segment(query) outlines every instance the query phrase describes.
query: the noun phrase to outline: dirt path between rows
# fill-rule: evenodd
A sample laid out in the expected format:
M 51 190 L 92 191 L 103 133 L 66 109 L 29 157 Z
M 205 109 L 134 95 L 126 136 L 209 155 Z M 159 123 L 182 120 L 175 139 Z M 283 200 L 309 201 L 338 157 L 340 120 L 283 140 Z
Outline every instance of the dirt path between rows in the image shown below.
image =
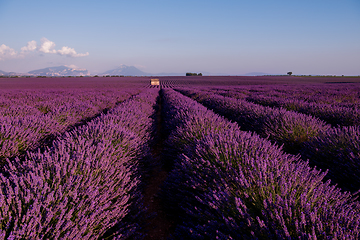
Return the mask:
M 161 96 L 159 96 L 156 114 L 156 131 L 157 135 L 156 138 L 156 142 L 152 149 L 152 153 L 154 161 L 154 167 L 150 173 L 149 172 L 149 177 L 145 187 L 144 196 L 144 203 L 147 208 L 148 215 L 150 216 L 154 215 L 154 217 L 149 217 L 150 220 L 145 229 L 146 239 L 156 239 L 160 240 L 163 239 L 167 239 L 171 235 L 174 230 L 174 222 L 167 216 L 162 207 L 161 200 L 158 196 L 159 191 L 162 184 L 168 175 L 168 171 L 166 171 L 162 163 L 161 154 L 163 147 L 164 137 L 162 133 L 162 123 L 161 111 L 162 101 Z

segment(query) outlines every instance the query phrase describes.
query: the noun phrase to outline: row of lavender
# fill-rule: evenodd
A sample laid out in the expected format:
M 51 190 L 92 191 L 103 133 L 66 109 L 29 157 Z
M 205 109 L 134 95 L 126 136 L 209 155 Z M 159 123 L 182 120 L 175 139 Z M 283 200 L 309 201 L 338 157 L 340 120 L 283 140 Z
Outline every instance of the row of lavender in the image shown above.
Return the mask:
M 79 89 L 73 89 L 61 90 L 57 89 L 51 90 L 13 90 L 0 92 L 0 160 L 9 157 L 15 156 L 30 149 L 34 149 L 40 145 L 40 142 L 50 135 L 57 135 L 67 130 L 68 127 L 102 112 L 105 109 L 114 107 L 116 103 L 121 102 L 140 91 L 133 89 L 105 89 L 100 90 L 92 89 L 81 90 Z
M 338 125 L 345 126 L 360 125 L 360 84 L 353 83 L 351 84 L 332 84 L 310 85 L 262 86 L 254 86 L 231 89 L 227 88 L 213 90 L 213 92 L 229 97 L 246 99 L 248 101 L 267 106 L 276 107 L 281 107 L 286 109 L 300 112 L 305 114 L 309 114 L 321 119 L 335 126 Z
M 173 168 L 165 182 L 161 194 L 167 209 L 179 222 L 174 237 L 181 239 L 288 239 L 292 238 L 311 239 L 321 238 L 328 239 L 358 239 L 360 235 L 360 204 L 352 198 L 351 193 L 343 193 L 328 182 L 322 182 L 325 173 L 310 168 L 307 163 L 292 155 L 284 153 L 280 148 L 255 134 L 241 131 L 236 123 L 231 123 L 193 100 L 167 88 L 163 93 L 163 108 L 168 135 L 166 158 L 173 163 Z
M 180 82 L 172 80 L 165 79 L 161 79 L 158 84 L 159 85 L 154 85 L 150 84 L 145 87 L 152 88 L 158 88 L 162 89 L 163 88 L 167 88 L 180 87 L 185 85 L 186 83 L 185 81 L 180 83 Z M 188 86 L 188 83 L 187 84 Z
M 102 114 L 85 125 L 66 133 L 55 141 L 52 147 L 47 148 L 44 152 L 28 152 L 24 162 L 17 158 L 13 161 L 8 161 L 4 173 L 0 174 L 1 183 L 0 206 L 0 239 L 91 239 L 114 236 L 117 238 L 138 237 L 139 232 L 138 219 L 143 208 L 140 206 L 141 192 L 139 188 L 141 182 L 140 159 L 147 157 L 149 153 L 148 146 L 151 136 L 152 116 L 154 112 L 153 106 L 158 95 L 158 90 L 148 89 L 142 93 L 120 104 L 106 114 Z
M 307 114 L 310 114 L 323 120 L 333 125 L 334 126 L 339 125 L 343 126 L 360 125 L 360 84 L 354 84 L 348 85 L 345 84 L 341 85 L 322 85 L 310 88 L 313 91 L 302 91 L 300 94 L 292 91 L 286 91 L 290 88 L 278 88 L 274 90 L 256 94 L 252 93 L 246 100 L 268 106 L 281 107 L 292 110 Z
M 268 97 L 288 98 L 294 100 L 300 100 L 313 103 L 329 104 L 346 107 L 352 107 L 359 106 L 360 102 L 360 83 L 334 83 L 332 84 L 310 84 L 268 85 L 252 85 L 234 86 L 230 88 L 227 86 L 221 86 L 217 88 L 207 88 L 216 91 L 222 91 L 225 93 L 240 92 L 248 96 L 262 95 Z
M 211 109 L 231 120 L 235 121 L 241 126 L 242 130 L 257 132 L 262 137 L 269 137 L 269 139 L 276 142 L 280 145 L 284 144 L 284 149 L 291 153 L 301 153 L 304 160 L 309 159 L 312 166 L 316 166 L 324 170 L 329 169 L 329 173 L 326 177 L 331 180 L 345 190 L 353 192 L 360 190 L 360 126 L 340 127 L 332 128 L 330 125 L 312 116 L 283 109 L 274 108 L 263 106 L 245 101 L 245 100 L 226 97 L 204 91 L 193 89 L 182 89 L 181 92 L 195 99 Z
M 360 125 L 360 108 L 358 107 L 353 108 L 327 104 L 311 103 L 306 102 L 301 100 L 293 100 L 285 98 L 264 97 L 260 95 L 256 96 L 247 98 L 247 100 L 255 103 L 267 106 L 284 108 L 288 110 L 291 110 L 306 114 L 309 114 L 314 116 L 325 121 L 334 126 L 340 125 L 341 126 L 345 126 Z
M 227 97 L 194 88 L 178 88 L 177 90 L 190 97 L 230 119 L 238 122 L 242 129 L 246 131 L 253 131 L 264 137 L 270 137 L 271 140 L 274 140 L 281 144 L 285 144 L 285 148 L 297 150 L 296 147 L 303 142 L 307 141 L 314 136 L 318 135 L 319 131 L 324 131 L 330 128 L 330 126 L 324 122 L 318 119 L 308 115 L 282 109 L 267 107 L 256 104 L 240 99 Z

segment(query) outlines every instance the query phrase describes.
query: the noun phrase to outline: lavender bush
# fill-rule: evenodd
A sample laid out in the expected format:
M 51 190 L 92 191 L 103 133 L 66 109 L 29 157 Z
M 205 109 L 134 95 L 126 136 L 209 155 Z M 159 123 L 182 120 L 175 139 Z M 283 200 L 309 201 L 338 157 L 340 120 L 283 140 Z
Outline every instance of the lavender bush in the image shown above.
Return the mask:
M 290 110 L 295 111 L 306 114 L 309 114 L 325 121 L 334 126 L 338 125 L 343 126 L 360 125 L 360 109 L 357 107 L 348 107 L 340 106 L 332 104 L 327 104 L 311 102 L 311 103 L 301 100 L 296 99 L 280 98 L 272 98 L 274 97 L 263 98 L 260 96 L 254 96 L 246 99 L 255 103 L 269 106 L 280 107 Z
M 319 120 L 308 116 L 283 109 L 274 109 L 266 107 L 258 107 L 254 104 L 248 104 L 244 101 L 208 94 L 204 92 L 189 89 L 182 91 L 229 118 L 236 121 L 246 130 L 252 130 L 257 132 L 263 137 L 269 136 L 270 139 L 275 141 L 280 144 L 284 143 L 284 149 L 293 153 L 301 153 L 303 160 L 310 159 L 310 164 L 324 170 L 329 169 L 329 173 L 327 178 L 338 184 L 345 190 L 353 192 L 359 191 L 360 187 L 357 171 L 360 163 L 359 156 L 359 131 L 357 126 L 353 127 L 333 128 Z
M 311 163 L 323 169 L 329 169 L 328 177 L 338 184 L 343 189 L 353 192 L 360 191 L 360 126 L 351 126 L 349 127 L 345 127 L 333 128 L 327 131 L 323 132 L 318 136 L 314 138 L 310 141 L 304 144 L 301 151 L 301 155 L 305 158 L 311 159 Z
M 214 88 L 203 88 L 204 90 L 227 97 L 243 99 L 254 103 L 272 107 L 281 107 L 291 111 L 295 111 L 314 116 L 335 126 L 339 125 L 344 126 L 358 125 L 360 122 L 359 108 L 360 110 L 360 85 L 356 83 L 350 84 L 322 84 L 278 85 L 245 86 L 229 88 L 230 87 Z
M 22 90 L 0 91 L 0 160 L 23 153 L 27 150 L 33 150 L 40 146 L 42 141 L 51 135 L 58 135 L 74 125 L 98 114 L 105 109 L 114 107 L 116 103 L 123 101 L 139 91 L 134 89 L 120 90 L 107 89 L 105 88 L 100 90 L 89 89 L 85 90 L 74 89 L 64 90 Z
M 92 239 L 104 237 L 114 237 L 119 238 L 140 237 L 138 229 L 139 215 L 143 209 L 140 204 L 141 194 L 139 188 L 140 181 L 139 160 L 148 154 L 147 143 L 150 139 L 150 131 L 152 123 L 153 106 L 157 96 L 157 90 L 146 90 L 148 91 L 119 105 L 108 113 L 97 118 L 85 125 L 65 134 L 54 142 L 53 146 L 42 152 L 29 152 L 23 162 L 17 157 L 15 162 L 9 161 L 5 173 L 0 174 L 0 184 L 1 188 L 0 201 L 1 206 L 0 219 L 1 239 Z
M 324 131 L 330 127 L 322 121 L 311 116 L 281 109 L 276 109 L 255 104 L 239 99 L 229 98 L 192 89 L 183 89 L 179 89 L 180 92 L 190 96 L 206 106 L 229 119 L 237 122 L 243 130 L 254 131 L 263 137 L 268 137 L 280 144 L 284 144 L 284 148 L 288 151 L 295 153 L 299 150 L 300 144 L 307 141 L 311 138 L 318 135 L 319 131 Z
M 175 233 L 175 237 L 181 239 L 189 238 L 194 239 L 279 239 L 290 238 L 313 239 L 317 238 L 332 239 L 357 239 L 360 235 L 360 204 L 348 193 L 343 193 L 336 187 L 330 186 L 330 182 L 321 182 L 325 174 L 309 167 L 307 163 L 292 155 L 286 154 L 278 147 L 254 134 L 240 131 L 236 125 L 225 120 L 191 100 L 171 90 L 164 90 L 164 98 L 169 114 L 168 122 L 173 121 L 179 123 L 179 127 L 172 129 L 167 146 L 178 149 L 177 156 L 172 156 L 175 161 L 174 168 L 164 184 L 162 194 L 166 208 L 179 218 L 179 224 Z

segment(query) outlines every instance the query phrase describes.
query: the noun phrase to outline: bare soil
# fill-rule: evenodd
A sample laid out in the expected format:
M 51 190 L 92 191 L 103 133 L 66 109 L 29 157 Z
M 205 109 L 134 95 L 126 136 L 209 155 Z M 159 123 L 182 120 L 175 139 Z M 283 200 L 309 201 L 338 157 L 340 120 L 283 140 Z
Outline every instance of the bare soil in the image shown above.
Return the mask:
M 144 233 L 146 235 L 145 239 L 167 239 L 173 233 L 175 225 L 174 221 L 170 220 L 163 208 L 162 207 L 161 200 L 158 195 L 160 189 L 162 184 L 165 180 L 168 174 L 168 172 L 164 167 L 162 163 L 161 154 L 163 147 L 164 138 L 162 135 L 161 103 L 161 97 L 159 97 L 158 108 L 156 114 L 156 126 L 157 130 L 156 143 L 152 149 L 152 153 L 154 161 L 154 167 L 149 174 L 149 176 L 144 192 L 144 204 L 147 208 L 148 216 L 150 216 L 149 221 L 146 226 Z

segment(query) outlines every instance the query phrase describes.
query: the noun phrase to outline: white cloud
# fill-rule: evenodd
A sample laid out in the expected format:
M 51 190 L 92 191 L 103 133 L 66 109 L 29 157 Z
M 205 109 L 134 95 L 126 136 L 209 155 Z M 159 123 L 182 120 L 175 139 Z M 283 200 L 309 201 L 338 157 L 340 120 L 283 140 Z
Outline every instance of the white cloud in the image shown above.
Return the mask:
M 88 56 L 89 54 L 87 51 L 84 55 L 84 53 L 75 53 L 77 52 L 73 49 L 75 48 L 70 48 L 66 46 L 63 46 L 65 47 L 61 47 L 63 48 L 59 50 L 56 52 L 60 55 L 65 55 L 69 57 L 79 57 Z
M 37 47 L 37 44 L 35 40 L 31 40 L 33 41 L 29 41 L 27 44 L 27 46 L 22 47 L 21 50 L 22 53 L 31 51 L 35 51 Z
M 55 46 L 55 43 L 43 37 L 41 40 L 41 45 L 39 49 L 37 50 L 44 53 L 56 53 L 56 50 L 52 48 L 56 47 Z
M 54 49 L 56 45 L 55 43 L 51 41 L 44 37 L 40 40 L 41 42 L 40 46 L 38 46 L 36 41 L 34 40 L 28 42 L 27 45 L 21 48 L 21 52 L 18 54 L 14 49 L 9 47 L 4 44 L 0 45 L 0 60 L 2 60 L 12 58 L 23 58 L 25 57 L 27 53 L 32 52 L 36 50 L 39 52 L 52 54 L 56 54 L 56 53 L 62 56 L 75 57 L 82 57 L 87 56 L 90 54 L 88 52 L 84 53 L 77 53 L 74 48 L 71 48 L 67 46 L 62 47 L 59 51 Z
M 17 53 L 16 51 L 8 46 L 5 45 L 5 44 L 1 44 L 3 45 L 0 45 L 0 60 L 2 60 L 8 58 L 16 58 L 18 54 Z

